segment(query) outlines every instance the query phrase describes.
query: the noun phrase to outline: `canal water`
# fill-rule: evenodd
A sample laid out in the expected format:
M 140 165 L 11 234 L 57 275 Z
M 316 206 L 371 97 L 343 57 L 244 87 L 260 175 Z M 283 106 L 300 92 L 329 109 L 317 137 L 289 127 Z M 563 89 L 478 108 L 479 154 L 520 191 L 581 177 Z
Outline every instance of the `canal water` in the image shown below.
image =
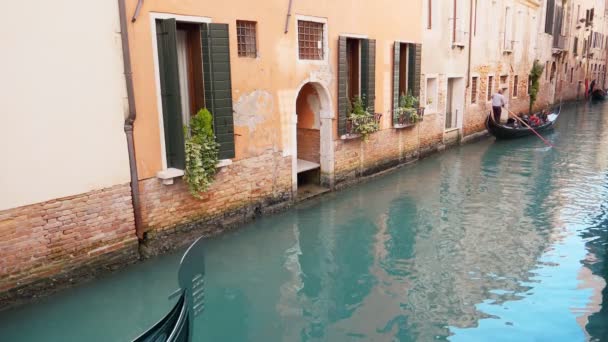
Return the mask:
M 565 108 L 554 132 L 546 135 L 556 148 L 548 148 L 536 137 L 507 142 L 488 140 L 450 150 L 361 185 L 301 205 L 285 213 L 262 218 L 234 232 L 206 241 L 206 309 L 196 320 L 195 341 L 413 341 L 561 341 L 608 340 L 608 306 L 601 306 L 607 298 L 608 174 L 608 105 L 571 105 Z M 27 306 L 0 313 L 0 341 L 129 341 L 160 318 L 175 302 L 166 297 L 177 287 L 176 274 L 182 250 L 132 267 Z

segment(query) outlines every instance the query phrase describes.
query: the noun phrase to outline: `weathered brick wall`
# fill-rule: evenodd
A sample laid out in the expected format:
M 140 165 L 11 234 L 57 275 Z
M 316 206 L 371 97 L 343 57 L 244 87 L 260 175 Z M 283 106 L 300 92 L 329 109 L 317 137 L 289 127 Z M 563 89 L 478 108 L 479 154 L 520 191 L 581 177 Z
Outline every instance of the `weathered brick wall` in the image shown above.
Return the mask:
M 297 128 L 297 155 L 299 159 L 301 159 L 317 163 L 320 163 L 320 130 L 315 129 Z
M 173 185 L 163 185 L 159 179 L 153 178 L 140 181 L 143 223 L 150 245 L 154 250 L 154 244 L 162 241 L 153 241 L 158 236 L 165 236 L 185 225 L 199 225 L 198 234 L 212 234 L 222 231 L 226 221 L 242 222 L 264 210 L 264 208 L 277 204 L 289 202 L 292 196 L 291 157 L 283 157 L 281 153 L 269 151 L 260 156 L 234 162 L 233 164 L 220 169 L 211 187 L 198 199 L 192 196 L 182 179 L 176 179 Z M 180 247 L 178 243 L 170 248 Z
M 49 277 L 54 277 L 72 271 L 76 268 L 92 264 L 102 264 L 98 262 L 113 253 L 128 251 L 120 261 L 110 257 L 111 262 L 125 263 L 137 259 L 137 241 L 135 233 L 133 211 L 131 201 L 130 184 L 124 184 L 83 194 L 53 200 L 46 202 L 0 211 L 0 293 L 36 282 Z
M 436 114 L 425 117 L 423 121 L 412 127 L 397 129 L 384 129 L 369 136 L 368 140 L 364 142 L 361 138 L 346 140 L 339 140 L 335 142 L 335 184 L 337 185 L 357 179 L 358 177 L 371 175 L 417 158 L 426 150 L 436 149 L 443 144 L 443 116 Z

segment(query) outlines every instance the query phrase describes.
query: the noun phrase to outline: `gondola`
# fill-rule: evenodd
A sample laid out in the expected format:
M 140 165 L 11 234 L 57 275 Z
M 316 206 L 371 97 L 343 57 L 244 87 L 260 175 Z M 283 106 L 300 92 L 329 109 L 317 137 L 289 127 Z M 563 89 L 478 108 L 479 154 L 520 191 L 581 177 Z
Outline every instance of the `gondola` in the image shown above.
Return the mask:
M 177 303 L 167 315 L 143 334 L 134 340 L 134 342 L 155 342 L 159 341 L 184 342 L 189 342 L 190 321 L 188 317 L 189 312 L 186 301 L 185 294 L 182 290 L 182 292 Z
M 602 101 L 604 100 L 606 96 L 606 92 L 604 90 L 600 89 L 595 89 L 591 94 L 591 99 L 595 101 Z
M 178 274 L 178 283 L 180 288 L 170 297 L 179 296 L 177 302 L 166 316 L 153 326 L 134 340 L 132 342 L 191 342 L 193 334 L 194 318 L 200 314 L 204 308 L 204 251 L 202 247 L 203 238 L 200 238 L 190 246 L 181 259 Z
M 498 123 L 496 123 L 489 115 L 486 120 L 486 127 L 489 133 L 494 136 L 498 139 L 511 139 L 523 137 L 534 134 L 533 131 L 526 127 L 514 127 Z M 554 110 L 551 114 L 547 115 L 547 121 L 543 124 L 537 127 L 533 127 L 535 131 L 539 133 L 549 130 L 553 128 L 558 117 L 561 111 L 561 106 Z

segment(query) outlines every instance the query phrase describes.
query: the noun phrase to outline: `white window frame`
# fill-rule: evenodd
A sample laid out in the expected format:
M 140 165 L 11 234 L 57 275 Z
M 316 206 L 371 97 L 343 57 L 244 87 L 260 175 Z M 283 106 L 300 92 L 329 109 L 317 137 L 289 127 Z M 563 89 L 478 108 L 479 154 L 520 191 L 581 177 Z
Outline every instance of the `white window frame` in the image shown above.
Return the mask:
M 159 127 L 161 155 L 161 170 L 157 173 L 157 177 L 162 179 L 164 184 L 173 184 L 172 179 L 183 175 L 183 170 L 171 168 L 167 168 L 166 151 L 166 144 L 164 134 L 164 126 L 162 100 L 160 77 L 160 72 L 156 24 L 156 19 L 174 19 L 179 22 L 193 23 L 197 24 L 212 23 L 212 19 L 209 17 L 177 15 L 170 13 L 150 12 L 150 25 L 152 38 L 152 42 L 155 84 L 157 107 Z M 231 164 L 231 160 L 220 160 L 218 167 L 226 166 Z
M 323 17 L 318 17 L 303 15 L 296 14 L 295 17 L 294 24 L 295 28 L 294 32 L 296 41 L 296 58 L 298 63 L 310 64 L 323 65 L 329 64 L 329 50 L 328 27 L 328 22 L 327 18 Z M 298 22 L 300 21 L 307 21 L 319 23 L 323 24 L 323 59 L 319 60 L 300 59 L 299 52 L 299 43 Z

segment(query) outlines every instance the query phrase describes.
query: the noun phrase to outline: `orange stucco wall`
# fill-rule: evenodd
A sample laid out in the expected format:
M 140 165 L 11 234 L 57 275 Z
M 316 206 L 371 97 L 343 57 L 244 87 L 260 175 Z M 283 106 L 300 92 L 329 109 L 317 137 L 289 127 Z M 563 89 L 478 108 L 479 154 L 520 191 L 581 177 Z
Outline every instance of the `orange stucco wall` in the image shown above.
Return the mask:
M 325 0 L 294 1 L 288 33 L 283 33 L 289 0 L 267 0 L 261 1 L 233 0 L 225 2 L 192 0 L 146 0 L 137 21 L 129 25 L 135 94 L 138 116 L 135 125 L 135 139 L 140 179 L 152 177 L 162 168 L 162 157 L 154 62 L 151 13 L 171 13 L 177 15 L 207 17 L 214 23 L 228 23 L 230 27 L 230 39 L 233 101 L 235 108 L 236 160 L 260 155 L 270 149 L 289 152 L 293 139 L 290 128 L 295 114 L 296 98 L 300 86 L 311 77 L 321 81 L 328 90 L 332 100 L 332 108 L 335 113 L 337 88 L 335 78 L 337 67 L 337 43 L 339 35 L 361 35 L 377 40 L 376 71 L 376 112 L 384 112 L 382 128 L 390 128 L 392 48 L 394 40 L 417 42 L 421 41 L 421 2 L 415 1 L 380 0 L 376 1 L 356 0 Z M 328 38 L 328 55 L 327 62 L 298 61 L 296 22 L 298 16 L 312 16 L 325 19 Z M 236 32 L 236 20 L 249 20 L 257 22 L 258 47 L 258 58 L 241 58 L 237 57 Z M 128 13 L 134 12 L 138 0 L 128 0 Z M 334 133 L 338 129 L 334 120 Z

